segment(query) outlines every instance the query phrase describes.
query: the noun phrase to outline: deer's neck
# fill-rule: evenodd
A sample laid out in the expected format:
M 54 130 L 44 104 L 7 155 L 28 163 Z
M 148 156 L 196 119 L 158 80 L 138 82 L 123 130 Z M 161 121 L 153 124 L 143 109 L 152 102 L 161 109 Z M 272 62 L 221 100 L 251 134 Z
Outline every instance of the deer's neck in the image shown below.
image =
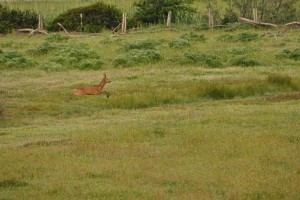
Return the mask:
M 104 81 L 100 81 L 102 82 L 97 86 L 99 91 L 101 91 L 104 87 L 106 83 Z

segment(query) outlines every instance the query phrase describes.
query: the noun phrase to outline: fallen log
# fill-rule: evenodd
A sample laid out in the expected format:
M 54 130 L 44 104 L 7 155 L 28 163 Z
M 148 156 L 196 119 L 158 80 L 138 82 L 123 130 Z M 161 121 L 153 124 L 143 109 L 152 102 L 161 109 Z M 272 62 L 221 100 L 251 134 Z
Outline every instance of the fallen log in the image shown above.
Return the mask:
M 283 27 L 289 27 L 300 28 L 300 22 L 289 22 L 291 23 L 284 24 Z
M 244 23 L 256 26 L 263 26 L 276 27 L 274 28 L 278 27 L 278 25 L 270 23 L 260 22 L 256 22 L 252 20 L 246 18 L 240 17 L 239 18 L 242 23 Z

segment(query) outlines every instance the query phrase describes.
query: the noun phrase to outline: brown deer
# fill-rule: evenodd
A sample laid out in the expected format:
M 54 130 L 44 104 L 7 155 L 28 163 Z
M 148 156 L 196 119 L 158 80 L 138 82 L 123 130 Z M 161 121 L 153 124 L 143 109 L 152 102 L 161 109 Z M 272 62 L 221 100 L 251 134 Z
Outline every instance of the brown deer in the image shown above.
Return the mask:
M 74 96 L 92 95 L 96 95 L 105 94 L 109 99 L 109 93 L 107 91 L 103 91 L 103 89 L 106 84 L 111 82 L 111 81 L 107 79 L 106 74 L 103 74 L 103 78 L 99 85 L 93 86 L 80 87 L 74 90 L 71 95 L 69 101 Z

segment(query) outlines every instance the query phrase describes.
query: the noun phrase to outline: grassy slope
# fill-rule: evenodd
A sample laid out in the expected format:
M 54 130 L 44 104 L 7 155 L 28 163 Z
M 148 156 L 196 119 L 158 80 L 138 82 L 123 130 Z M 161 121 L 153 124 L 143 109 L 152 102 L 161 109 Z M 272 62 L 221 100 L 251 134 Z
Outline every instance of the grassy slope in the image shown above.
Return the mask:
M 201 93 L 210 86 L 225 83 L 246 90 L 244 84 L 254 85 L 258 82 L 266 80 L 269 74 L 274 73 L 291 76 L 294 84 L 299 85 L 299 61 L 273 59 L 274 55 L 283 49 L 295 49 L 299 43 L 299 32 L 293 30 L 278 40 L 266 37 L 255 42 L 243 43 L 220 42 L 216 38 L 225 32 L 215 31 L 202 32 L 208 39 L 206 43 L 195 43 L 190 47 L 182 49 L 168 49 L 168 42 L 187 32 L 183 31 L 166 31 L 158 33 L 142 33 L 119 38 L 110 38 L 109 32 L 100 37 L 88 37 L 73 39 L 67 44 L 83 43 L 100 54 L 105 61 L 103 69 L 96 71 L 86 71 L 70 70 L 55 72 L 42 71 L 38 67 L 26 69 L 2 69 L 0 75 L 0 96 L 4 98 L 5 118 L 0 121 L 0 194 L 1 198 L 26 199 L 80 199 L 84 198 L 97 199 L 281 199 L 299 199 L 299 115 L 299 89 L 283 86 L 276 86 L 264 81 L 261 88 L 267 87 L 268 91 L 255 93 L 245 97 L 237 96 L 233 99 L 215 100 Z M 229 61 L 227 51 L 234 48 L 241 48 L 241 44 L 248 49 L 259 49 L 258 53 L 249 52 L 256 59 L 262 61 L 263 65 L 254 67 L 234 67 L 227 63 L 224 68 L 213 69 L 196 64 L 177 64 L 168 60 L 180 56 L 185 52 L 218 52 L 224 62 Z M 158 48 L 165 60 L 155 64 L 142 64 L 128 68 L 113 68 L 111 64 L 115 57 L 124 53 L 123 45 L 146 37 L 156 41 L 165 40 Z M 16 50 L 39 63 L 50 59 L 51 54 L 37 57 L 26 53 L 29 49 L 36 48 L 46 40 L 45 36 L 27 38 L 10 35 L 0 42 L 1 48 L 4 52 Z M 105 88 L 113 94 L 110 99 L 97 96 L 76 98 L 70 102 L 65 102 L 72 89 L 80 85 L 96 84 L 104 71 L 113 82 Z M 262 35 L 265 31 L 251 30 Z

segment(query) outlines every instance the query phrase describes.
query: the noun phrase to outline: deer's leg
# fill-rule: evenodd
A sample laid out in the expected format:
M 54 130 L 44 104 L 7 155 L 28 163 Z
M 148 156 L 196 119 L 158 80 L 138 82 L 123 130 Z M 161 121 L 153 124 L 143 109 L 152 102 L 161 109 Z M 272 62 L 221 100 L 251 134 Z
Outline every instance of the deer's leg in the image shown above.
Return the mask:
M 106 95 L 107 98 L 109 98 L 110 94 L 106 91 L 102 91 L 98 94 L 102 94 Z

